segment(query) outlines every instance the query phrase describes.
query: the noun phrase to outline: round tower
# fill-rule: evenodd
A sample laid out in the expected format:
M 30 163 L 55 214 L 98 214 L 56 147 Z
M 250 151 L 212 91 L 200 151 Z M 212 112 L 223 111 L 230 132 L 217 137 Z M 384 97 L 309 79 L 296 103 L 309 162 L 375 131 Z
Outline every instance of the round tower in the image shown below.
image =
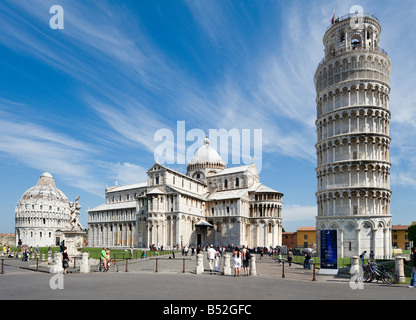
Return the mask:
M 317 235 L 319 240 L 320 230 L 338 230 L 338 256 L 348 257 L 357 256 L 364 251 L 374 251 L 375 257 L 391 257 L 390 170 L 390 145 L 389 126 L 391 115 L 389 108 L 390 78 L 392 67 L 387 53 L 379 47 L 381 26 L 377 18 L 368 14 L 349 14 L 336 20 L 326 31 L 323 40 L 325 51 L 325 56 L 318 66 L 314 79 L 316 89 L 317 121 L 316 119 L 317 137 L 316 151 L 317 155 L 317 199 L 318 215 L 316 219 Z
M 17 203 L 15 211 L 15 223 L 16 247 L 21 239 L 23 245 L 36 247 L 37 245 L 41 246 L 55 246 L 62 238 L 57 235 L 59 230 L 63 229 L 70 221 L 70 207 L 69 202 L 65 194 L 56 187 L 53 177 L 49 172 L 45 172 L 40 176 L 37 184 L 25 192 Z

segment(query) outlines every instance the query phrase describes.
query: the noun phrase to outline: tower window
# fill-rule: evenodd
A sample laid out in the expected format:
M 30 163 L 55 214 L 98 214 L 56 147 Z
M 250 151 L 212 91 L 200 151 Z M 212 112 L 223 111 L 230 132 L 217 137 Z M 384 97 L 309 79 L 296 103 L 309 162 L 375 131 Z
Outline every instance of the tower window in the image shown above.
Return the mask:
M 227 188 L 228 186 L 228 181 L 226 178 L 224 182 L 224 187 Z
M 354 38 L 353 38 L 351 42 L 352 48 L 353 50 L 358 49 L 360 48 L 361 40 L 356 37 Z
M 240 186 L 239 185 L 239 179 L 237 176 L 235 183 L 236 187 Z

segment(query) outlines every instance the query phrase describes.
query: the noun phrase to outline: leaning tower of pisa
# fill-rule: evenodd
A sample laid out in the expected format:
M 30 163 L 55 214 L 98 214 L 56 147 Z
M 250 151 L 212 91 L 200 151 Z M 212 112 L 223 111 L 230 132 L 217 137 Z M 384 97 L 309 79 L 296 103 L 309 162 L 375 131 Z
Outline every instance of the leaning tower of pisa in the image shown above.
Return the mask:
M 338 257 L 347 257 L 356 256 L 365 250 L 369 253 L 373 250 L 376 257 L 391 257 L 390 170 L 390 145 L 389 126 L 391 115 L 389 109 L 390 77 L 392 69 L 388 54 L 379 46 L 380 40 L 381 26 L 377 18 L 368 14 L 349 14 L 334 21 L 326 30 L 323 40 L 325 51 L 325 56 L 318 66 L 314 79 L 316 91 L 317 118 L 316 122 L 317 136 L 316 150 L 317 154 L 317 196 L 318 215 L 316 219 L 317 239 L 321 230 L 337 230 Z

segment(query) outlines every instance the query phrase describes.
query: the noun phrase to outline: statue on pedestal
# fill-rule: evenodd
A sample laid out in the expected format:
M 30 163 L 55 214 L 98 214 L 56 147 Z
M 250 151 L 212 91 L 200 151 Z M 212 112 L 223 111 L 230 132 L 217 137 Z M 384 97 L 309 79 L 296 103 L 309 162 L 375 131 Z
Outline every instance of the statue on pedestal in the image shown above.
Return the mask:
M 69 204 L 71 213 L 70 214 L 69 228 L 72 230 L 83 230 L 83 228 L 80 222 L 79 221 L 78 216 L 80 213 L 81 206 L 80 206 L 79 202 L 80 196 L 78 196 L 75 201 L 75 204 L 74 202 L 70 202 Z
M 68 252 L 69 256 L 80 256 L 83 248 L 83 238 L 86 232 L 79 221 L 78 216 L 80 212 L 81 207 L 79 203 L 80 196 L 78 196 L 75 201 L 69 203 L 70 213 L 70 218 L 69 222 L 64 230 L 62 230 L 65 239 Z

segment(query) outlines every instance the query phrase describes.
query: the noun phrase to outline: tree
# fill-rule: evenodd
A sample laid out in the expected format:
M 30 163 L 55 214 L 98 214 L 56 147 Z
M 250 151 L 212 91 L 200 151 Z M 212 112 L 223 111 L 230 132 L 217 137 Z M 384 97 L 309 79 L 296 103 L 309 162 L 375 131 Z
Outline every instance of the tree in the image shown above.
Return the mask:
M 409 225 L 408 232 L 408 239 L 409 241 L 413 241 L 415 247 L 416 245 L 416 223 L 413 223 L 410 227 Z

